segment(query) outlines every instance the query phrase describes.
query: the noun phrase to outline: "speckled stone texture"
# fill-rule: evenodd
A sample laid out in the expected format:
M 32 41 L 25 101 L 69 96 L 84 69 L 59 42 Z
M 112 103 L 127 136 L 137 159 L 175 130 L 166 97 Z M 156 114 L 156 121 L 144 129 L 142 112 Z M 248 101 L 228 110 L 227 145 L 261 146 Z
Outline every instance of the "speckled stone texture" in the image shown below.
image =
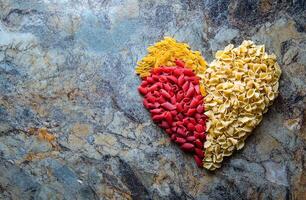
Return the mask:
M 265 0 L 202 0 L 145 0 L 0 0 L 0 199 L 177 199 L 234 199 L 291 199 L 300 200 L 306 197 L 306 171 L 305 167 L 306 141 L 306 30 L 306 5 L 304 0 L 281 1 Z M 245 148 L 226 160 L 222 168 L 212 173 L 196 167 L 192 157 L 181 152 L 177 146 L 168 142 L 169 138 L 150 119 L 149 113 L 143 108 L 137 88 L 141 80 L 134 74 L 135 63 L 146 54 L 146 47 L 163 38 L 170 35 L 181 41 L 189 43 L 194 50 L 200 50 L 208 61 L 212 61 L 215 52 L 231 42 L 237 45 L 247 38 L 266 45 L 267 52 L 275 52 L 283 72 L 280 82 L 280 94 L 260 125 L 248 139 Z M 53 141 L 39 137 L 39 128 L 47 128 L 48 132 L 57 138 Z

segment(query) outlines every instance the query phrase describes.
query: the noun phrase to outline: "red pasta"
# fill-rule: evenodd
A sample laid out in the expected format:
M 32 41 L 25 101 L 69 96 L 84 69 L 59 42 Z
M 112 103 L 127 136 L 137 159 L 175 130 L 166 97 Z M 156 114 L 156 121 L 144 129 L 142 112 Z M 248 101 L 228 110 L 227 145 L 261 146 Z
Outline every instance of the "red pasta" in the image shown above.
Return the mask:
M 150 111 L 153 121 L 165 130 L 166 134 L 168 134 L 173 142 L 177 143 L 183 151 L 194 154 L 195 163 L 200 167 L 202 167 L 202 159 L 204 158 L 203 145 L 206 139 L 205 133 L 207 116 L 204 115 L 203 97 L 200 92 L 199 82 L 199 78 L 195 75 L 191 69 L 185 68 L 183 62 L 177 59 L 176 64 L 178 66 L 170 67 L 160 67 L 153 70 L 150 76 L 144 78 L 138 89 L 140 94 L 144 95 L 143 105 Z

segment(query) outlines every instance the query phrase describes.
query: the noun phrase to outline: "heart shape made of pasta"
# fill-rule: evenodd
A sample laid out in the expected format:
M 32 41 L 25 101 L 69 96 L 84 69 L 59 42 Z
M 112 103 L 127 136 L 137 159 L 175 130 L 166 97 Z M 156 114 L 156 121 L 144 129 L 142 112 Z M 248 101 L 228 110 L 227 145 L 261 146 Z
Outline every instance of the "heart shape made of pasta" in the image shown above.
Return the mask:
M 282 71 L 276 61 L 276 56 L 267 54 L 264 45 L 256 45 L 251 41 L 247 40 L 235 49 L 233 44 L 228 45 L 225 49 L 216 53 L 215 60 L 208 65 L 204 59 L 198 51 L 191 51 L 187 44 L 176 42 L 173 38 L 166 37 L 165 39 L 148 48 L 149 54 L 142 59 L 138 64 L 136 71 L 143 79 L 139 92 L 144 95 L 143 105 L 150 110 L 153 120 L 170 136 L 171 140 L 179 144 L 182 150 L 193 153 L 197 165 L 210 170 L 214 170 L 221 167 L 224 157 L 232 155 L 234 151 L 244 148 L 246 138 L 251 134 L 254 128 L 258 125 L 278 94 L 279 79 Z

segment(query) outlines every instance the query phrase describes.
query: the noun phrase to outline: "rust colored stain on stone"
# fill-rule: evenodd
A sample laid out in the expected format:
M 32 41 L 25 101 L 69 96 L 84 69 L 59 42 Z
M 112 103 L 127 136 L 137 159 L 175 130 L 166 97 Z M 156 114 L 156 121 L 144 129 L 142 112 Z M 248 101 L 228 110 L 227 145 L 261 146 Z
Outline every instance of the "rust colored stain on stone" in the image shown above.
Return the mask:
M 34 127 L 30 128 L 29 129 L 28 133 L 32 135 L 36 135 L 38 139 L 47 141 L 51 143 L 55 141 L 56 137 L 52 134 L 45 128 L 32 128 Z

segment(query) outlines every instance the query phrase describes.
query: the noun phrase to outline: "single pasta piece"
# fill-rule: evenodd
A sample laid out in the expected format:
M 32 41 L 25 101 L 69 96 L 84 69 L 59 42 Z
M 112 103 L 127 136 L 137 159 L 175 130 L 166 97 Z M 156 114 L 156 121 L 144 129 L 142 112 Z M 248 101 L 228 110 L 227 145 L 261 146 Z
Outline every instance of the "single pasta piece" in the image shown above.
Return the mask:
M 197 75 L 203 79 L 200 81 L 205 88 L 207 94 L 204 99 L 205 103 L 205 113 L 208 117 L 207 128 L 207 138 L 204 144 L 205 154 L 203 161 L 203 166 L 210 170 L 214 170 L 220 167 L 224 157 L 229 156 L 236 150 L 243 148 L 245 140 L 262 119 L 263 115 L 271 104 L 278 94 L 278 82 L 282 71 L 276 61 L 276 56 L 267 54 L 263 45 L 256 45 L 251 41 L 244 41 L 240 46 L 236 48 L 231 44 L 226 47 L 223 51 L 218 51 L 215 56 L 216 58 L 207 68 L 204 74 Z
M 161 41 L 156 43 L 152 46 L 148 47 L 148 53 L 142 60 L 137 63 L 136 72 L 141 78 L 147 77 L 151 74 L 151 70 L 158 67 L 163 66 L 174 66 L 177 64 L 174 62 L 178 59 L 184 62 L 186 67 L 193 70 L 197 74 L 203 73 L 205 71 L 207 64 L 199 51 L 194 51 L 190 50 L 190 46 L 185 43 L 181 43 L 170 37 L 166 37 Z M 204 90 L 203 86 L 201 90 Z

